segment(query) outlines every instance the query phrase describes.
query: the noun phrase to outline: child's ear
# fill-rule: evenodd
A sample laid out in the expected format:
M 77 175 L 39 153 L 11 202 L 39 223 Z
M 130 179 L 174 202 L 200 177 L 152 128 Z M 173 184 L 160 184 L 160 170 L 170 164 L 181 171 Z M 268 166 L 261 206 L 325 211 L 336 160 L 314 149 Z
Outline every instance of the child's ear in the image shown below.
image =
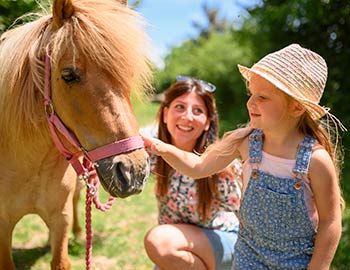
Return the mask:
M 302 115 L 306 110 L 304 106 L 299 102 L 295 101 L 293 101 L 291 105 L 291 110 L 292 108 L 291 112 L 293 116 L 298 117 Z

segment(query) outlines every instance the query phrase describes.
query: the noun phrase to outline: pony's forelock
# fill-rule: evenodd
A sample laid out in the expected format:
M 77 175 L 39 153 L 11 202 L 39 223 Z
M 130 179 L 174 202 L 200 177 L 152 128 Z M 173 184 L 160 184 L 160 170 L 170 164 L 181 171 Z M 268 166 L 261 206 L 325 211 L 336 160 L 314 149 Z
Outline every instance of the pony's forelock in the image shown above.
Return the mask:
M 79 51 L 102 69 L 108 70 L 113 78 L 125 89 L 131 89 L 136 93 L 144 93 L 139 89 L 150 89 L 150 81 L 151 75 L 150 64 L 148 60 L 150 46 L 150 42 L 143 28 L 146 24 L 138 13 L 117 3 L 115 0 L 100 1 L 90 0 L 74 0 L 75 11 L 72 17 L 64 23 L 54 36 L 52 47 L 53 56 L 52 54 L 53 61 L 59 59 L 62 48 L 71 49 Z

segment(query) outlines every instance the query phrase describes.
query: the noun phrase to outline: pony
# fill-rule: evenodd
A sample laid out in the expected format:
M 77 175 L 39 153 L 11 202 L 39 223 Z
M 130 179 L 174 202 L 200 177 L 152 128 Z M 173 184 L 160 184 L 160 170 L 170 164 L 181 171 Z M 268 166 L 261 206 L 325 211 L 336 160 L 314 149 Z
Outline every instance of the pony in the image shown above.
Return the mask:
M 2 200 L 0 207 L 0 270 L 15 270 L 11 248 L 13 231 L 16 224 L 26 214 L 38 214 L 49 229 L 49 242 L 52 254 L 51 269 L 67 270 L 71 268 L 68 256 L 68 237 L 73 215 L 73 200 L 76 184 L 76 175 L 70 164 L 74 165 L 84 153 L 89 159 L 92 152 L 121 140 L 139 137 L 139 126 L 132 109 L 131 98 L 131 90 L 142 96 L 150 89 L 152 74 L 148 56 L 149 40 L 143 28 L 143 19 L 138 13 L 127 7 L 127 1 L 107 0 L 54 0 L 52 4 L 52 14 L 42 14 L 33 21 L 14 27 L 0 36 L 0 196 Z M 149 165 L 148 154 L 140 143 L 138 147 L 124 149 L 123 153 L 110 152 L 106 155 L 98 155 L 92 160 L 103 187 L 111 196 L 123 198 L 141 192 L 149 173 Z M 68 137 L 74 138 L 78 145 L 74 145 Z M 59 131 L 64 127 L 69 135 Z M 54 118 L 54 126 L 49 120 Z M 62 125 L 56 125 L 58 120 Z

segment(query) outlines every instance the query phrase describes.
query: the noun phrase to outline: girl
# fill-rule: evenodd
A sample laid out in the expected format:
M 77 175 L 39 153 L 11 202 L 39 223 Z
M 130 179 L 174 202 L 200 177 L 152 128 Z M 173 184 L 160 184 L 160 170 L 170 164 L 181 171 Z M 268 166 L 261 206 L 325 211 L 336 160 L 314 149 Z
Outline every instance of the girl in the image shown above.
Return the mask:
M 324 128 L 319 118 L 326 115 L 343 128 L 340 122 L 323 107 L 318 104 L 324 90 L 327 77 L 327 66 L 323 58 L 317 54 L 296 44 L 292 44 L 263 58 L 251 68 L 239 66 L 240 71 L 247 83 L 250 97 L 247 103 L 250 120 L 250 127 L 236 130 L 224 137 L 222 141 L 211 147 L 201 156 L 182 151 L 173 146 L 157 140 L 145 138 L 145 144 L 150 146 L 151 150 L 177 169 L 190 176 L 196 178 L 207 176 L 224 168 L 236 157 L 241 156 L 243 160 L 243 197 L 240 208 L 240 227 L 233 266 L 234 270 L 269 269 L 297 269 L 328 270 L 336 250 L 341 234 L 341 205 L 343 205 L 339 185 L 339 172 L 336 147 L 332 144 L 328 133 L 329 127 Z
M 151 260 L 157 265 L 154 269 L 161 270 L 179 269 L 214 270 L 230 270 L 232 266 L 234 245 L 237 239 L 239 222 L 233 211 L 238 210 L 239 206 L 241 191 L 239 187 L 241 183 L 240 175 L 241 165 L 238 161 L 234 162 L 235 167 L 228 168 L 223 172 L 198 180 L 189 177 L 173 169 L 160 157 L 153 156 L 151 160 L 155 165 L 153 171 L 155 172 L 156 184 L 155 192 L 158 203 L 159 214 L 158 219 L 159 224 L 150 230 L 147 234 L 144 241 L 146 251 Z M 158 132 L 154 135 L 163 141 L 172 144 L 180 149 L 191 152 L 203 153 L 205 148 L 217 140 L 219 124 L 214 95 L 215 86 L 205 81 L 185 76 L 177 76 L 176 81 L 165 91 L 163 100 L 158 111 Z

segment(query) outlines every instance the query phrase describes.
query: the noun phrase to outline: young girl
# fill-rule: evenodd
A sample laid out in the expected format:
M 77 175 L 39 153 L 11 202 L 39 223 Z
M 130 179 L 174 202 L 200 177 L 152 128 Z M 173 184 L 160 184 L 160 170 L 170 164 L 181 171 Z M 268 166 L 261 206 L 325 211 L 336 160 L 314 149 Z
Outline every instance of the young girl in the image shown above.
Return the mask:
M 243 196 L 240 208 L 240 227 L 233 265 L 234 270 L 271 269 L 297 269 L 328 270 L 335 253 L 341 234 L 341 207 L 343 203 L 340 192 L 336 145 L 332 144 L 328 133 L 329 127 L 323 127 L 320 118 L 325 115 L 342 127 L 341 123 L 323 107 L 318 104 L 324 90 L 327 77 L 327 66 L 323 58 L 317 54 L 296 44 L 292 44 L 263 58 L 250 69 L 239 65 L 239 70 L 247 82 L 250 97 L 247 103 L 250 119 L 250 127 L 236 130 L 225 136 L 222 141 L 212 146 L 201 156 L 182 151 L 173 146 L 152 138 L 145 138 L 145 143 L 155 154 L 159 155 L 175 168 L 192 177 L 199 178 L 213 174 L 228 165 L 234 158 L 241 156 L 243 163 Z

